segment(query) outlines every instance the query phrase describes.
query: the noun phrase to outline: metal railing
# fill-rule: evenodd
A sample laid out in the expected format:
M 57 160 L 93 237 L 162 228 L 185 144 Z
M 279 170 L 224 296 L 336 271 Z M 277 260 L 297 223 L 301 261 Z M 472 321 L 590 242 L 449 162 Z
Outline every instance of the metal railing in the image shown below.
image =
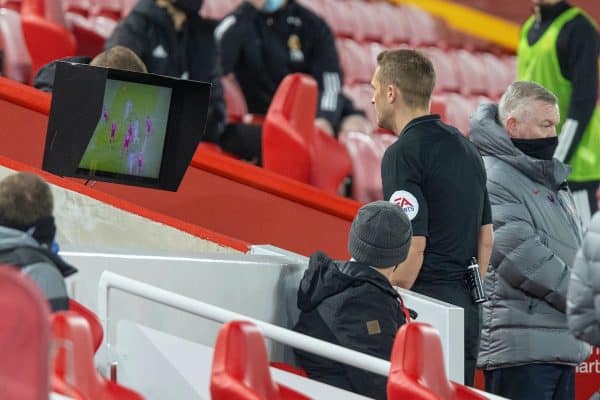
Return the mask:
M 390 369 L 390 362 L 385 360 L 304 335 L 284 328 L 193 299 L 141 282 L 108 271 L 104 271 L 100 279 L 98 290 L 98 314 L 106 333 L 104 337 L 108 351 L 110 350 L 109 331 L 111 321 L 109 311 L 109 295 L 111 290 L 118 290 L 163 305 L 217 322 L 224 323 L 234 320 L 243 320 L 252 322 L 261 330 L 264 336 L 280 343 L 361 369 L 387 377 Z

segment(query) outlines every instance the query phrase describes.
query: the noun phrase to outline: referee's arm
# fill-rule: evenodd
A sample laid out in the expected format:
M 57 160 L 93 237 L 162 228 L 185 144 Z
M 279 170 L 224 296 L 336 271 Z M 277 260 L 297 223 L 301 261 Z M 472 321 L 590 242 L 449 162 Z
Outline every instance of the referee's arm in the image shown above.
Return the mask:
M 491 256 L 493 248 L 493 231 L 491 207 L 487 190 L 485 187 L 484 196 L 484 201 L 481 226 L 478 238 L 478 253 L 477 257 L 480 268 L 480 273 L 483 280 L 486 276 Z

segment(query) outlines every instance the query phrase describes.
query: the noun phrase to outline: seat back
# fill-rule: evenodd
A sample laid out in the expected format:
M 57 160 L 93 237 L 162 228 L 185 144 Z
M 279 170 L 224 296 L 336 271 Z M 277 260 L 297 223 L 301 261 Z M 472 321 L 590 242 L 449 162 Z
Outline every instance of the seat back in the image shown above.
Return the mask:
M 227 107 L 227 118 L 228 122 L 240 122 L 243 120 L 244 116 L 248 114 L 247 104 L 244 96 L 239 86 L 234 77 L 223 77 L 222 82 L 225 100 Z
M 50 315 L 50 321 L 52 336 L 55 343 L 55 356 L 53 361 L 52 386 L 53 391 L 65 395 L 77 394 L 84 399 L 123 400 L 143 400 L 140 395 L 130 390 L 105 379 L 96 371 L 94 363 L 94 350 L 91 330 L 86 318 L 73 311 L 62 311 Z
M 269 362 L 263 337 L 258 328 L 251 323 L 242 321 L 233 321 L 224 325 L 219 332 L 215 346 L 213 360 L 210 389 L 212 400 L 229 400 L 262 399 L 277 400 L 282 398 L 280 395 L 278 385 L 272 381 L 269 369 Z
M 397 333 L 391 355 L 391 366 L 387 390 L 389 400 L 409 399 L 418 400 L 485 400 L 483 396 L 465 386 L 449 381 L 445 372 L 441 339 L 438 331 L 429 324 L 413 322 L 402 326 Z
M 273 98 L 263 125 L 262 138 L 262 155 L 264 168 L 308 184 L 310 177 L 310 161 L 309 150 L 315 134 L 314 122 L 316 114 L 317 84 L 312 77 L 302 74 L 291 74 L 284 78 L 277 90 Z
M 394 343 L 391 356 L 391 367 L 388 382 L 388 396 L 389 400 L 407 398 L 416 399 L 439 399 L 450 400 L 454 399 L 454 390 L 446 375 L 444 364 L 441 340 L 438 332 L 429 324 L 413 322 L 402 326 L 397 333 Z
M 31 78 L 32 61 L 27 47 L 21 26 L 20 15 L 15 11 L 3 8 L 0 11 L 0 33 L 3 51 L 4 51 L 3 68 L 3 74 L 9 78 L 24 83 L 28 83 Z
M 16 269 L 6 266 L 0 266 L 0 315 L 0 347 L 2 351 L 2 357 L 0 363 L 0 386 L 3 398 L 9 399 L 32 400 L 48 399 L 48 383 L 49 333 L 48 320 L 49 311 L 47 303 L 38 287 Z
M 371 202 L 377 200 L 382 200 L 383 195 L 382 188 L 382 184 L 380 171 L 383 154 L 383 149 L 376 142 L 373 136 L 357 132 L 343 132 L 340 136 L 339 140 L 346 148 L 352 161 L 352 197 L 356 200 L 365 203 Z
M 33 73 L 37 72 L 39 68 L 51 61 L 58 59 L 75 55 L 76 51 L 76 43 L 75 38 L 72 33 L 68 30 L 62 7 L 62 3 L 56 0 L 23 0 L 23 4 L 21 10 L 21 23 L 24 36 L 32 61 L 32 69 Z
M 103 328 L 100 320 L 96 314 L 92 311 L 80 303 L 73 299 L 69 299 L 69 310 L 75 312 L 86 320 L 91 330 L 92 340 L 94 352 L 97 351 L 101 344 L 103 339 Z
M 456 68 L 463 94 L 470 95 L 487 95 L 489 90 L 487 73 L 488 74 L 492 73 L 492 71 L 487 71 L 481 59 L 477 57 L 473 53 L 461 49 L 454 52 L 453 56 Z
M 340 187 L 345 178 L 352 175 L 352 161 L 345 147 L 327 133 L 321 131 L 315 127 L 315 137 L 311 144 L 309 149 L 310 165 L 310 174 L 309 183 L 332 194 L 337 194 Z

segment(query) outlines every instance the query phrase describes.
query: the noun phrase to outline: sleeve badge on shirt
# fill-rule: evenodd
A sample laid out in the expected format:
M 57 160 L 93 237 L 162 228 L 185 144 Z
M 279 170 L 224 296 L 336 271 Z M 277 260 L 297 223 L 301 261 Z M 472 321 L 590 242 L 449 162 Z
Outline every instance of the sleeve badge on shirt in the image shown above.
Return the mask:
M 400 190 L 393 193 L 389 201 L 394 204 L 399 205 L 408 217 L 412 221 L 417 215 L 419 210 L 419 204 L 416 198 L 413 194 L 409 192 L 404 190 Z

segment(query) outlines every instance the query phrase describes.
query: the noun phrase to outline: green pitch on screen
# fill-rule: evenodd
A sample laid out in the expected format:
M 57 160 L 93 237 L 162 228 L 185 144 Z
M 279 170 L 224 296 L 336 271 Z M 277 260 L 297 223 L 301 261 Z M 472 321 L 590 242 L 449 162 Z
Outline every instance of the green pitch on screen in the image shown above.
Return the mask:
M 89 169 L 92 173 L 98 171 L 153 178 L 158 178 L 160 171 L 172 92 L 171 88 L 108 79 L 106 83 L 103 104 L 96 128 L 80 162 L 79 168 Z M 128 128 L 136 125 L 137 120 L 138 131 L 137 140 L 131 134 L 127 144 Z M 150 119 L 151 131 L 147 130 L 147 119 Z M 113 123 L 116 128 L 113 136 L 112 133 Z M 138 157 L 144 161 L 139 162 Z

